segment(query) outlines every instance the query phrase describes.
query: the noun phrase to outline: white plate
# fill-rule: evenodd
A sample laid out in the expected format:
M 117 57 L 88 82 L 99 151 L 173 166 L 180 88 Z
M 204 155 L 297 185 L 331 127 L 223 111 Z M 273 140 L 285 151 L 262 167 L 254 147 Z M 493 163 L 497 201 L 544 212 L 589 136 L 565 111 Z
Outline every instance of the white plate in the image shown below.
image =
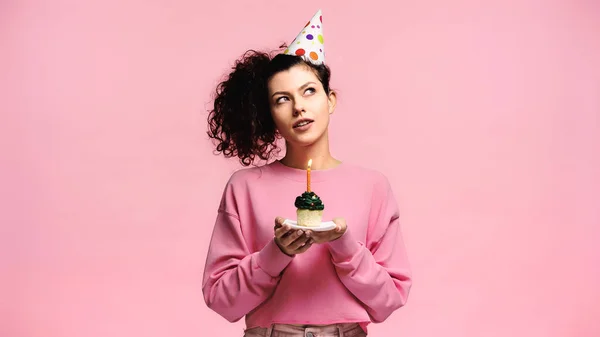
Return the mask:
M 306 230 L 310 230 L 318 232 L 321 231 L 326 231 L 331 230 L 336 228 L 336 224 L 332 221 L 324 222 L 323 221 L 319 227 L 314 227 L 298 226 L 296 221 L 294 220 L 289 219 L 285 219 L 284 224 L 288 224 L 291 228 L 295 229 Z

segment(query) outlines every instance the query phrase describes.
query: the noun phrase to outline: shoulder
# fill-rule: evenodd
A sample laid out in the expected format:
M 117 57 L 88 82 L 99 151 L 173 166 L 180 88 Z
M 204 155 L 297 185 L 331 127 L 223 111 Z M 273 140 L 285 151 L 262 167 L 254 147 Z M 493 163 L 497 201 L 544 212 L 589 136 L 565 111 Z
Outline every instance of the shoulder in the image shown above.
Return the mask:
M 377 169 L 354 164 L 345 164 L 345 180 L 352 183 L 351 184 L 354 191 L 360 191 L 366 195 L 371 195 L 372 204 L 380 204 L 397 201 L 390 181 L 385 173 Z
M 242 199 L 246 196 L 250 185 L 257 186 L 256 182 L 262 179 L 265 175 L 265 171 L 264 167 L 258 166 L 254 166 L 250 167 L 246 167 L 238 169 L 231 174 L 223 189 L 219 209 L 232 214 L 238 214 L 238 205 L 241 197 Z
M 262 166 L 255 166 L 251 167 L 247 167 L 239 169 L 233 172 L 230 177 L 227 183 L 227 186 L 241 186 L 245 185 L 249 182 L 261 179 L 264 175 L 265 168 Z
M 256 188 L 262 186 L 271 182 L 276 176 L 272 168 L 272 163 L 258 166 L 250 166 L 237 169 L 231 174 L 225 186 L 225 191 L 234 191 L 238 192 L 252 188 Z
M 361 181 L 365 183 L 370 184 L 374 186 L 389 186 L 389 182 L 388 178 L 382 171 L 372 168 L 352 163 L 344 163 L 345 172 L 348 177 L 355 181 Z

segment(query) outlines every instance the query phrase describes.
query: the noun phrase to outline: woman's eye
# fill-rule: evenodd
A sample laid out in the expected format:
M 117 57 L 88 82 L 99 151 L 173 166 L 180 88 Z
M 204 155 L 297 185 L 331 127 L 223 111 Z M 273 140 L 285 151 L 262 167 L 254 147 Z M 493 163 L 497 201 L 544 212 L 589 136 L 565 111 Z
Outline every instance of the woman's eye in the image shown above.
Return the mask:
M 277 97 L 276 103 L 278 103 L 278 104 L 283 102 L 284 99 L 287 99 L 287 97 L 283 96 L 278 98 Z
M 315 93 L 315 89 L 313 88 L 307 88 L 305 92 L 306 93 Z

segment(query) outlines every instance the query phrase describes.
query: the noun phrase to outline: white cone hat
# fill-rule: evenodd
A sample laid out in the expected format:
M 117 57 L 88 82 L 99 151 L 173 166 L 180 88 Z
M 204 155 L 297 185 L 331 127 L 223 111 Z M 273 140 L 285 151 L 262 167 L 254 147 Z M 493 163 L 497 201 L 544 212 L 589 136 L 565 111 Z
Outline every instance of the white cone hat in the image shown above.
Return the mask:
M 320 9 L 311 19 L 284 52 L 284 54 L 301 56 L 308 61 L 317 64 L 325 63 L 324 41 L 323 34 L 322 13 Z

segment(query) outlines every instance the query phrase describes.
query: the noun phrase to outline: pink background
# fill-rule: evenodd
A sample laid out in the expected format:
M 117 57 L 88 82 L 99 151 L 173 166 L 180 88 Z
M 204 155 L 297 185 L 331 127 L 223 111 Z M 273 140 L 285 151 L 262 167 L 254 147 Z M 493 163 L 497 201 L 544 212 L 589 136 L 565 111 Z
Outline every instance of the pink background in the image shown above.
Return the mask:
M 339 105 L 331 126 L 333 152 L 338 158 L 376 168 L 388 175 L 400 200 L 405 234 L 416 280 L 408 305 L 381 324 L 371 326 L 372 336 L 449 337 L 511 336 L 576 337 L 600 336 L 600 248 L 594 248 L 600 237 L 600 3 L 593 1 L 322 1 L 215 1 L 208 5 L 201 1 L 5 1 L 0 2 L 0 102 L 2 108 L 0 174 L 0 337 L 242 336 L 243 321 L 232 325 L 205 307 L 201 294 L 201 278 L 207 246 L 222 188 L 237 163 L 213 156 L 205 134 L 205 118 L 214 84 L 246 48 L 270 48 L 291 40 L 319 7 L 323 9 L 327 58 L 333 70 L 333 87 L 340 91 Z

